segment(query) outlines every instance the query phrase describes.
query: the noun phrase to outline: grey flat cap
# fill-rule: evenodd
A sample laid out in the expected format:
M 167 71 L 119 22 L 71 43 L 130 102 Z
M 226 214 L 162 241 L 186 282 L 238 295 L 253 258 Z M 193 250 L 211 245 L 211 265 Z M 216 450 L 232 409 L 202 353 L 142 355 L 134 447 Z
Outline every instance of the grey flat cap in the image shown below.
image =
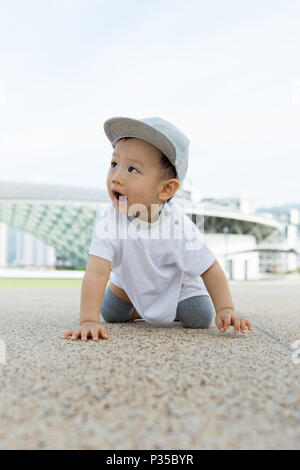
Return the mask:
M 189 140 L 175 125 L 170 122 L 158 117 L 147 118 L 139 120 L 126 117 L 114 117 L 104 121 L 104 130 L 108 138 L 114 147 L 118 139 L 125 137 L 132 137 L 140 139 L 152 144 L 160 150 L 170 161 L 174 166 L 176 170 L 178 180 L 182 183 L 186 174 L 188 165 L 189 147 Z

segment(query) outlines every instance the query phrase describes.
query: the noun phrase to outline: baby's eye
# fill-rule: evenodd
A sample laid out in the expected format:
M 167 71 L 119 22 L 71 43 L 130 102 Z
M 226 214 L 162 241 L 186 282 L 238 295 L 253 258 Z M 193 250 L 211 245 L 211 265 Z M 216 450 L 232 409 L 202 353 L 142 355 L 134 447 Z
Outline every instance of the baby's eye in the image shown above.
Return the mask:
M 114 166 L 113 165 L 117 163 L 115 162 L 111 162 L 111 165 L 114 169 Z
M 135 167 L 130 166 L 129 169 L 132 168 L 138 172 L 139 171 L 134 168 Z

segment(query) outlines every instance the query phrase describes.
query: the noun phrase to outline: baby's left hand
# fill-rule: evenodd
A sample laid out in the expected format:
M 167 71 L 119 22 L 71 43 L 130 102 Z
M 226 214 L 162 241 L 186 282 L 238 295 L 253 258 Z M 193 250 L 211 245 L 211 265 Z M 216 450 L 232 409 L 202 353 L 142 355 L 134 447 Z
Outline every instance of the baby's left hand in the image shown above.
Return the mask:
M 219 310 L 216 314 L 215 322 L 217 327 L 221 332 L 225 332 L 231 325 L 234 326 L 234 333 L 238 333 L 240 329 L 242 334 L 246 332 L 246 325 L 250 331 L 252 330 L 252 326 L 249 320 L 243 318 L 236 314 L 234 310 L 228 309 L 222 309 L 224 310 Z

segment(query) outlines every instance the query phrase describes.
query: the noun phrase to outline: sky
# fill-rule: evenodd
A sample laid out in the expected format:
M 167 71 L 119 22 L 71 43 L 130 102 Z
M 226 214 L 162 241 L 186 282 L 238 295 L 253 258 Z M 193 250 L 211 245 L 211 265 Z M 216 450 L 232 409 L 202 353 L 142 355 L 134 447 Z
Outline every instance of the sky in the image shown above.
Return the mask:
M 187 135 L 190 141 L 189 169 L 186 176 L 200 191 L 202 197 L 249 197 L 257 207 L 300 202 L 299 186 L 300 162 L 299 154 L 300 94 L 300 1 L 282 0 L 154 0 L 25 0 L 0 0 L 0 180 L 58 184 L 105 189 L 107 172 L 110 166 L 112 147 L 103 130 L 104 120 L 116 116 L 140 118 L 159 116 L 172 122 Z

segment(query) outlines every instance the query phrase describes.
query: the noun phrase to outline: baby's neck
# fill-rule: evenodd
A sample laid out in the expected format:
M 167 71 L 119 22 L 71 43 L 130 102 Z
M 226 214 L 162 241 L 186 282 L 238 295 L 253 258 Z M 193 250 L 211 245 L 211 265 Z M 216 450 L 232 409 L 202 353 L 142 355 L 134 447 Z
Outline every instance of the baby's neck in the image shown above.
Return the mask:
M 153 223 L 157 221 L 160 216 L 162 210 L 165 203 L 164 201 L 162 204 L 155 204 L 151 206 L 153 207 L 147 208 L 147 213 L 138 213 L 140 214 L 136 217 L 143 221 L 149 223 Z

